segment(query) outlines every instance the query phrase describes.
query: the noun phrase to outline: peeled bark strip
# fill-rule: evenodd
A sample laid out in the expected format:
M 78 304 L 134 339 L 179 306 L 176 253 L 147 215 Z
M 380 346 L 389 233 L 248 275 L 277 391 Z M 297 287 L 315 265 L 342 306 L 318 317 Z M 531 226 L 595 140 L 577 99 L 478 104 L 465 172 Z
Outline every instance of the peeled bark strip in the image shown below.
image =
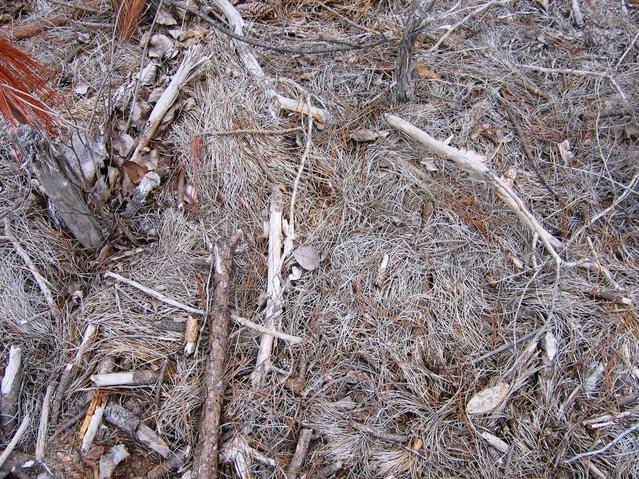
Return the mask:
M 23 375 L 23 367 L 20 347 L 11 346 L 7 365 L 2 380 L 0 394 L 0 427 L 6 436 L 10 436 L 17 423 L 17 415 L 19 403 L 19 397 Z
M 21 126 L 13 139 L 22 157 L 22 161 L 30 163 L 41 186 L 53 205 L 57 213 L 70 231 L 83 247 L 89 250 L 95 250 L 99 248 L 104 238 L 100 225 L 86 203 L 81 189 L 76 185 L 80 183 L 71 173 L 64 158 L 49 142 L 41 133 L 26 126 Z
M 224 387 L 225 357 L 227 348 L 230 318 L 230 288 L 234 251 L 241 234 L 239 230 L 226 243 L 218 243 L 215 248 L 215 289 L 213 295 L 213 301 L 210 326 L 210 351 L 204 377 L 205 398 L 199 430 L 199 436 L 194 455 L 192 474 L 192 479 L 216 479 L 218 475 L 219 437 L 220 419 Z
M 118 372 L 92 375 L 90 379 L 97 387 L 103 387 L 141 385 L 147 385 L 154 384 L 157 380 L 159 376 L 159 371 L 147 370 L 142 370 L 140 371 Z
M 267 269 L 267 303 L 264 324 L 267 329 L 279 329 L 278 319 L 281 315 L 282 309 L 281 261 L 282 251 L 282 221 L 283 195 L 280 188 L 276 187 L 273 193 L 270 209 L 269 230 L 268 264 Z M 274 343 L 275 337 L 269 334 L 262 335 L 256 362 L 256 367 L 252 375 L 252 386 L 259 387 L 263 382 L 270 365 L 270 358 Z
M 478 179 L 490 182 L 496 190 L 497 194 L 533 233 L 537 233 L 548 251 L 555 260 L 561 261 L 555 249 L 561 247 L 562 243 L 544 228 L 529 210 L 511 187 L 481 161 L 481 157 L 477 154 L 459 150 L 435 139 L 419 128 L 397 116 L 388 114 L 385 119 L 391 126 L 401 131 L 417 141 L 423 144 L 435 152 L 453 161 L 462 169 Z
M 167 458 L 172 454 L 164 440 L 150 428 L 143 423 L 142 420 L 127 410 L 117 405 L 111 405 L 106 408 L 104 414 L 105 419 L 111 424 L 117 427 L 151 449 L 159 453 L 162 457 Z

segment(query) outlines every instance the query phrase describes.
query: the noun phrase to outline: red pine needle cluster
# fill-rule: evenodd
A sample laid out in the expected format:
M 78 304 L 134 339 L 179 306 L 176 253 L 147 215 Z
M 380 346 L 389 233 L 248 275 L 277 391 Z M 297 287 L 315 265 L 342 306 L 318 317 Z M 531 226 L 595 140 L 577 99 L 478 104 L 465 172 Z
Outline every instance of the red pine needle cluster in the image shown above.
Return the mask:
M 110 0 L 117 19 L 117 35 L 120 40 L 128 40 L 132 35 L 137 25 L 144 6 L 145 0 Z
M 0 112 L 9 126 L 16 127 L 22 124 L 26 124 L 45 131 L 54 136 L 57 129 L 54 121 L 49 113 L 50 109 L 48 105 L 53 105 L 58 103 L 60 99 L 59 95 L 47 82 L 50 72 L 28 55 L 14 46 L 7 40 L 0 37 Z

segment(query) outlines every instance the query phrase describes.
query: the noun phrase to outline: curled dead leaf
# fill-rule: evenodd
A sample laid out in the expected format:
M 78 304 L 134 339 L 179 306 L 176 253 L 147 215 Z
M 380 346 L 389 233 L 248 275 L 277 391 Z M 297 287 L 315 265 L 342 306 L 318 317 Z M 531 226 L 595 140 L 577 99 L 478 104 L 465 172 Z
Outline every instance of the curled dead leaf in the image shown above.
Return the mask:
M 482 390 L 474 395 L 467 403 L 466 410 L 468 414 L 482 414 L 490 412 L 496 408 L 505 398 L 509 391 L 510 387 L 509 383 L 501 382 L 496 385 Z

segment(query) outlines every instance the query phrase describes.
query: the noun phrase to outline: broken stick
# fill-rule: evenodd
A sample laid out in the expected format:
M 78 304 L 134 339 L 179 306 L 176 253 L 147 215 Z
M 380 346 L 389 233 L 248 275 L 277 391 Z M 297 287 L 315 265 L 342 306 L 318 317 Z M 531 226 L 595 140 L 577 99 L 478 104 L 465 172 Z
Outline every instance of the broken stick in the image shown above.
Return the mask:
M 151 449 L 159 453 L 162 457 L 167 458 L 171 456 L 171 452 L 164 440 L 152 429 L 144 424 L 141 419 L 124 408 L 116 405 L 111 405 L 106 407 L 104 412 L 104 416 L 109 423 L 120 429 Z
M 2 431 L 7 437 L 11 434 L 17 423 L 17 417 L 20 393 L 23 375 L 22 353 L 20 347 L 10 346 L 9 357 L 2 380 L 0 394 L 0 427 Z
M 228 340 L 230 317 L 230 288 L 234 251 L 242 233 L 239 229 L 227 242 L 219 243 L 215 246 L 215 285 L 210 325 L 210 346 L 209 355 L 204 377 L 205 398 L 202 416 L 200 423 L 198 443 L 195 450 L 192 474 L 192 479 L 216 479 L 218 475 L 220 420 L 224 387 L 225 358 Z
M 330 115 L 326 110 L 308 105 L 304 102 L 286 97 L 278 93 L 274 88 L 269 85 L 268 90 L 269 96 L 277 100 L 281 109 L 297 112 L 308 115 L 310 114 L 318 123 L 323 124 L 329 119 Z M 247 45 L 236 40 L 231 40 L 237 53 L 247 70 L 259 80 L 268 84 L 270 80 L 264 73 L 259 63 Z M 238 10 L 227 0 L 212 0 L 212 4 L 216 6 L 220 9 L 227 20 L 234 34 L 240 36 L 244 36 L 243 31 L 244 22 Z
M 473 152 L 459 150 L 433 138 L 427 133 L 401 118 L 387 113 L 386 121 L 393 127 L 401 131 L 417 141 L 423 144 L 435 152 L 451 160 L 459 167 L 477 179 L 487 181 L 492 184 L 500 198 L 522 221 L 531 232 L 538 234 L 547 250 L 556 261 L 561 263 L 561 259 L 555 250 L 563 245 L 558 239 L 548 232 L 527 208 L 524 203 L 510 186 L 488 167 L 485 163 L 485 158 Z
M 286 477 L 288 479 L 296 479 L 297 475 L 303 464 L 306 457 L 312 436 L 312 429 L 305 429 L 307 428 L 301 430 L 298 440 L 295 452 L 287 470 Z

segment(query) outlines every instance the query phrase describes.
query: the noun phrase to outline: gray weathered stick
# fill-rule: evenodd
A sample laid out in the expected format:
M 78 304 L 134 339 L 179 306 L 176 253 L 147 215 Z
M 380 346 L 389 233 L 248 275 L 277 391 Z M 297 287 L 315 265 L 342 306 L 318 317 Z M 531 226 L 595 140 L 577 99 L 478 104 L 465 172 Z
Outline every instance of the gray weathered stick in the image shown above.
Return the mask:
M 19 397 L 22 383 L 23 373 L 22 352 L 19 347 L 11 346 L 7 363 L 2 380 L 0 394 L 0 427 L 3 433 L 7 436 L 11 434 L 17 423 L 17 417 L 19 401 Z
M 522 221 L 533 233 L 537 233 L 548 251 L 556 261 L 562 262 L 555 249 L 561 247 L 562 243 L 544 228 L 541 224 L 527 208 L 523 202 L 510 186 L 492 171 L 485 163 L 484 158 L 475 153 L 459 150 L 433 138 L 427 133 L 399 117 L 388 114 L 385 119 L 391 126 L 403 132 L 426 146 L 435 152 L 451 160 L 462 169 L 477 179 L 490 182 L 502 200 Z

